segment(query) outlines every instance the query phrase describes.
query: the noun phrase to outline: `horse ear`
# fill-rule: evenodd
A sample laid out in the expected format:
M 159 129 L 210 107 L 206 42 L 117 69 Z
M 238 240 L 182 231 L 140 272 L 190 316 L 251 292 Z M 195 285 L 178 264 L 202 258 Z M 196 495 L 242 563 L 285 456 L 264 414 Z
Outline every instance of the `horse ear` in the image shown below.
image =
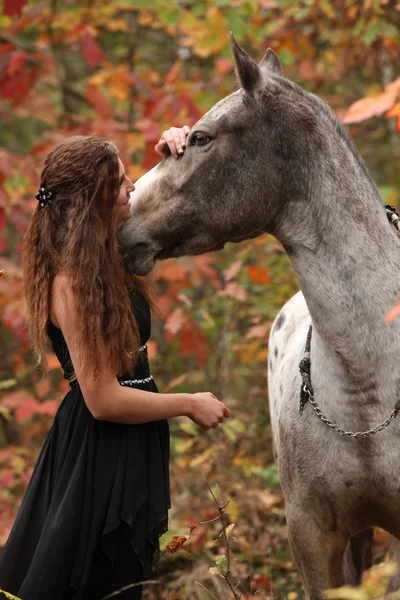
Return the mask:
M 259 64 L 260 69 L 267 74 L 273 74 L 277 75 L 282 76 L 283 73 L 281 64 L 279 59 L 276 53 L 269 47 L 266 51 L 264 56 Z
M 233 53 L 236 65 L 236 69 L 242 88 L 246 91 L 251 93 L 257 86 L 260 82 L 262 78 L 260 69 L 256 62 L 237 44 L 232 32 L 230 32 L 232 48 Z

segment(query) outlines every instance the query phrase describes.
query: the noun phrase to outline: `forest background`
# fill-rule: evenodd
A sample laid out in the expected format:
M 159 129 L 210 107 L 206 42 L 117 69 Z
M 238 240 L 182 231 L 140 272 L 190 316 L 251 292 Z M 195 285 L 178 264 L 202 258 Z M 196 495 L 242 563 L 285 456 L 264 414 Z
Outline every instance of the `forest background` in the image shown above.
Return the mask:
M 285 75 L 326 100 L 349 127 L 385 202 L 397 205 L 399 199 L 400 123 L 400 5 L 397 0 L 254 0 L 3 0 L 0 24 L 0 268 L 8 272 L 0 278 L 0 548 L 5 542 L 39 451 L 60 401 L 69 388 L 49 348 L 50 377 L 42 379 L 32 363 L 24 321 L 20 254 L 22 239 L 36 204 L 39 175 L 45 155 L 55 142 L 74 134 L 100 133 L 116 141 L 130 177 L 135 180 L 159 161 L 153 149 L 162 131 L 170 126 L 192 125 L 217 101 L 237 88 L 228 32 L 258 61 L 269 46 L 280 56 Z M 243 598 L 301 598 L 299 578 L 292 562 L 286 536 L 283 500 L 272 455 L 266 383 L 267 343 L 272 320 L 283 303 L 298 289 L 290 263 L 278 242 L 268 235 L 209 255 L 160 263 L 152 275 L 163 319 L 154 320 L 150 350 L 152 370 L 161 391 L 208 389 L 230 406 L 233 417 L 216 431 L 204 432 L 184 418 L 171 421 L 171 452 L 172 506 L 169 531 L 162 540 L 163 555 L 156 569 L 157 583 L 146 586 L 146 599 L 225 599 L 235 596 L 222 575 L 227 572 L 225 532 L 229 546 L 230 570 Z M 375 536 L 376 562 L 386 555 L 387 537 L 378 529 Z M 223 536 L 218 510 L 208 485 L 221 506 L 226 502 Z M 365 598 L 377 597 L 377 586 L 369 579 L 364 588 Z

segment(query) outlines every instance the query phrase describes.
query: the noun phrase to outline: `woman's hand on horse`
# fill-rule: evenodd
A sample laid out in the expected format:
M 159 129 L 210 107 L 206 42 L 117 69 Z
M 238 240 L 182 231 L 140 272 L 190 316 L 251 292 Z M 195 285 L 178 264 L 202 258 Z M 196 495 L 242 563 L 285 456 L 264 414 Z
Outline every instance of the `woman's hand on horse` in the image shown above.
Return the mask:
M 168 130 L 164 131 L 159 141 L 155 147 L 155 151 L 164 158 L 171 153 L 176 159 L 180 155 L 182 155 L 186 146 L 186 138 L 190 131 L 189 127 L 186 125 L 181 128 L 172 127 Z
M 191 395 L 191 408 L 187 415 L 197 424 L 206 430 L 213 428 L 217 428 L 227 418 L 231 416 L 230 410 L 210 392 L 199 392 Z

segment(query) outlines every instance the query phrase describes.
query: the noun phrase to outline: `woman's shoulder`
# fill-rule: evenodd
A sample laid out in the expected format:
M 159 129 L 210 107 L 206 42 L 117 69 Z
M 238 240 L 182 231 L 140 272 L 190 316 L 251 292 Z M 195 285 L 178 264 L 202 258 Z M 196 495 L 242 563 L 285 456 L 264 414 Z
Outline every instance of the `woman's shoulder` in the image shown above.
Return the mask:
M 60 327 L 57 315 L 60 309 L 64 310 L 68 307 L 71 308 L 75 302 L 74 295 L 72 289 L 72 281 L 70 276 L 64 272 L 59 272 L 54 277 L 51 284 L 49 312 L 49 319 L 56 327 Z

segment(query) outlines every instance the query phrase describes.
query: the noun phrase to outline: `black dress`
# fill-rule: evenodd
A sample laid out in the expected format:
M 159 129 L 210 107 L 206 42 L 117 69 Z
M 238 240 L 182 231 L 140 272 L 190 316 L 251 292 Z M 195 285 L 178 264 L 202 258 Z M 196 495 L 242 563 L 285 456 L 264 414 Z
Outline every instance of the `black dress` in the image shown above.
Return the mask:
M 151 576 L 151 568 L 159 550 L 159 538 L 167 529 L 168 510 L 170 506 L 169 485 L 169 428 L 166 420 L 134 425 L 128 425 L 96 420 L 87 408 L 77 380 L 70 382 L 71 388 L 60 405 L 39 457 L 8 540 L 0 559 L 0 587 L 24 600 L 98 600 L 115 589 L 115 585 L 125 585 Z M 141 357 L 133 374 L 117 378 L 121 385 L 157 392 L 157 388 L 149 371 L 146 343 L 150 335 L 151 324 L 149 305 L 140 293 L 132 295 L 132 309 L 136 317 L 141 339 Z M 62 332 L 49 321 L 48 334 L 66 377 L 70 380 L 73 373 L 72 364 Z M 141 597 L 127 593 L 117 597 L 122 599 Z

